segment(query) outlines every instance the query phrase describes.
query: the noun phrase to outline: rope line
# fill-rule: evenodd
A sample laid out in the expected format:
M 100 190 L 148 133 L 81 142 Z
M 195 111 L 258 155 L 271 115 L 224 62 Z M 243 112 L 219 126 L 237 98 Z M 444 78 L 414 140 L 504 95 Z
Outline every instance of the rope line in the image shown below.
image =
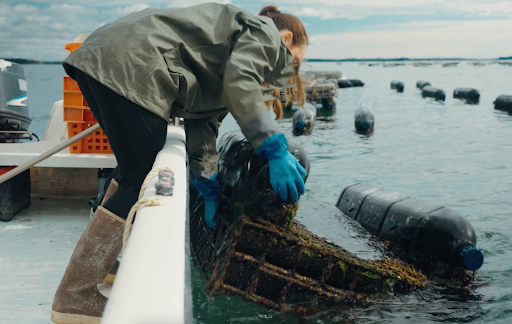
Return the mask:
M 141 187 L 139 194 L 138 200 L 131 208 L 129 212 L 128 216 L 126 220 L 123 234 L 122 247 L 122 251 L 124 252 L 131 232 L 133 220 L 135 215 L 139 209 L 143 206 L 147 207 L 150 206 L 161 206 L 158 196 L 154 196 L 145 198 L 142 198 L 149 183 L 153 177 L 163 170 L 163 168 L 153 168 L 147 175 Z

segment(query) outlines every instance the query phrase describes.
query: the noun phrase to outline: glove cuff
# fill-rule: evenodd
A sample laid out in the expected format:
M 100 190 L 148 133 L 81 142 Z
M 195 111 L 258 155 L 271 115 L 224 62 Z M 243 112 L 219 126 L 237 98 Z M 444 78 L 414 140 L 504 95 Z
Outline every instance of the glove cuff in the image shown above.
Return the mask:
M 205 200 L 213 202 L 218 201 L 219 197 L 219 182 L 217 181 L 217 177 L 218 173 L 216 173 L 208 180 L 198 180 L 192 175 L 193 180 L 193 184 L 196 189 L 199 193 Z
M 264 155 L 269 159 L 281 157 L 285 156 L 288 152 L 287 140 L 283 133 L 275 133 L 267 138 L 259 148 L 254 152 L 258 155 Z

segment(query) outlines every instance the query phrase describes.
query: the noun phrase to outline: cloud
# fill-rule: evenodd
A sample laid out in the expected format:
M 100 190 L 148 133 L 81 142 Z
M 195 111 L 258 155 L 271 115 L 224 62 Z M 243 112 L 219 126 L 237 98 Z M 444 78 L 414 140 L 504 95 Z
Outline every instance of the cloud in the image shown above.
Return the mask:
M 130 6 L 126 7 L 120 7 L 112 9 L 108 11 L 108 14 L 112 16 L 124 16 L 133 12 L 137 12 L 145 9 L 149 7 L 149 5 L 142 3 L 137 3 L 139 4 L 134 4 Z
M 27 58 L 45 60 L 59 60 L 66 56 L 65 44 L 71 42 L 77 35 L 91 31 L 99 27 L 101 22 L 97 17 L 98 11 L 94 8 L 88 8 L 79 5 L 61 4 L 55 4 L 41 8 L 36 6 L 23 4 L 12 5 L 2 4 L 0 8 L 0 33 L 1 37 L 0 46 L 0 57 Z
M 492 58 L 512 54 L 512 19 L 504 19 L 502 20 L 453 21 L 433 21 L 397 24 L 381 25 L 376 26 L 374 31 L 337 33 L 338 34 L 321 34 L 311 35 L 310 44 L 306 57 L 317 58 L 373 58 L 380 57 L 384 58 L 411 57 L 416 58 L 437 57 Z
M 294 13 L 306 21 L 309 29 L 318 34 L 310 36 L 313 42 L 308 52 L 308 57 L 356 57 L 435 56 L 494 57 L 511 55 L 512 1 L 508 0 L 305 0 L 278 0 L 278 4 L 283 11 Z M 0 57 L 14 57 L 44 60 L 62 60 L 67 54 L 63 46 L 81 34 L 91 32 L 105 24 L 132 12 L 142 10 L 149 6 L 162 8 L 173 7 L 183 7 L 209 2 L 210 0 L 67 0 L 34 0 L 25 2 L 18 0 L 0 0 Z M 257 13 L 266 0 L 216 0 L 220 3 L 232 3 Z M 315 25 L 318 19 L 336 19 L 353 20 L 377 16 L 377 19 L 368 19 L 356 24 L 345 23 L 341 26 L 350 26 L 351 32 L 341 33 L 342 29 L 330 21 Z M 446 18 L 449 14 L 456 19 L 475 20 L 462 22 L 446 21 L 440 22 L 420 21 L 441 15 Z M 398 23 L 420 18 L 418 23 L 377 25 L 378 17 L 384 16 Z
M 14 6 L 14 12 L 17 13 L 25 14 L 29 13 L 33 13 L 37 11 L 38 11 L 39 8 L 36 6 L 24 4 L 19 4 Z
M 73 41 L 76 36 L 85 33 L 89 33 L 109 22 L 133 12 L 139 11 L 151 6 L 163 8 L 169 7 L 183 7 L 205 3 L 212 0 L 172 0 L 168 1 L 120 0 L 65 0 L 33 0 L 24 4 L 17 0 L 0 0 L 0 57 L 24 58 L 40 60 L 62 60 L 69 54 L 64 48 L 65 44 Z M 217 0 L 215 2 L 227 4 L 232 0 Z
M 224 4 L 232 4 L 231 0 L 189 0 L 185 2 L 186 1 L 180 0 L 175 0 L 169 5 L 168 6 L 169 8 L 174 7 L 186 7 L 193 6 L 210 2 L 212 2 Z
M 341 18 L 353 20 L 377 16 L 387 16 L 392 15 L 397 16 L 414 15 L 432 12 L 442 14 L 450 13 L 455 15 L 458 14 L 469 14 L 477 17 L 497 15 L 500 16 L 512 14 L 512 1 L 484 0 L 379 0 L 361 0 L 357 1 L 349 0 L 280 0 L 280 5 L 287 5 L 294 8 L 290 11 L 296 15 L 306 17 L 317 17 L 323 19 L 337 19 Z

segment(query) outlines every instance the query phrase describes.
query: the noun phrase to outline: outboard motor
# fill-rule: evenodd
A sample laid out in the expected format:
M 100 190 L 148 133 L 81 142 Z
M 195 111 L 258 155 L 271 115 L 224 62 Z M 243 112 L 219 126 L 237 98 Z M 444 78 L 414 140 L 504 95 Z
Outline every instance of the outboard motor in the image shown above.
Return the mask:
M 27 83 L 24 74 L 23 67 L 19 64 L 0 59 L 0 142 L 12 141 L 18 139 L 20 135 L 11 133 L 8 131 L 26 131 L 32 121 L 28 114 L 27 93 Z
M 364 104 L 355 112 L 354 118 L 355 120 L 354 125 L 355 123 L 356 132 L 362 134 L 368 134 L 373 132 L 375 123 L 373 111 L 368 105 Z
M 440 275 L 451 275 L 456 267 L 474 271 L 482 266 L 484 257 L 481 251 L 476 248 L 477 241 L 475 231 L 468 221 L 456 212 L 446 207 L 403 194 L 382 189 L 367 183 L 360 183 L 345 188 L 341 194 L 337 203 L 337 207 L 350 218 L 354 219 L 383 242 L 389 242 L 388 246 L 395 255 L 404 261 L 413 264 L 425 272 Z
M 426 81 L 419 80 L 418 82 L 417 80 L 416 87 L 421 90 L 422 88 L 426 86 L 430 86 L 431 84 L 430 82 Z
M 403 92 L 404 90 L 404 83 L 399 81 L 394 80 L 392 81 L 391 82 L 391 89 L 393 89 L 397 91 L 398 92 Z
M 352 87 L 363 87 L 365 83 L 364 84 L 361 80 L 353 79 L 348 79 L 348 80 L 352 85 Z
M 305 102 L 304 101 L 303 108 L 299 108 L 295 113 L 292 118 L 293 130 L 294 135 L 310 134 L 315 122 L 316 115 L 317 111 L 316 112 L 316 107 L 309 103 Z
M 444 91 L 438 88 L 435 88 L 431 86 L 424 86 L 422 89 L 422 97 L 425 98 L 425 97 L 429 97 L 433 98 L 438 101 L 445 101 L 446 95 Z
M 453 98 L 464 100 L 468 103 L 478 103 L 480 99 L 480 95 L 477 89 L 471 88 L 456 88 L 453 94 Z
M 501 95 L 494 101 L 495 109 L 507 111 L 510 113 L 512 113 L 512 96 L 510 95 Z

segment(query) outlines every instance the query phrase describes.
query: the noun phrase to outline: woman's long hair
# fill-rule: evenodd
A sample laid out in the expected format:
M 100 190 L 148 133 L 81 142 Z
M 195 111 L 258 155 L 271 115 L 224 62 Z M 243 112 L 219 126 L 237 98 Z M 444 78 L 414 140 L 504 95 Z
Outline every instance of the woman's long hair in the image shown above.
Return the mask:
M 292 45 L 295 46 L 308 45 L 308 36 L 303 24 L 296 16 L 289 14 L 280 12 L 276 5 L 267 5 L 260 11 L 259 15 L 271 18 L 279 31 L 284 30 L 288 30 L 293 33 Z M 296 88 L 290 88 L 286 90 L 286 100 L 285 104 L 287 105 L 292 102 L 297 102 L 301 107 L 305 99 L 305 95 L 301 79 L 299 74 L 300 62 L 295 62 Z M 280 99 L 276 99 L 271 101 L 266 102 L 268 108 L 272 107 L 272 108 L 276 115 L 276 119 L 281 119 L 283 115 L 282 103 Z

